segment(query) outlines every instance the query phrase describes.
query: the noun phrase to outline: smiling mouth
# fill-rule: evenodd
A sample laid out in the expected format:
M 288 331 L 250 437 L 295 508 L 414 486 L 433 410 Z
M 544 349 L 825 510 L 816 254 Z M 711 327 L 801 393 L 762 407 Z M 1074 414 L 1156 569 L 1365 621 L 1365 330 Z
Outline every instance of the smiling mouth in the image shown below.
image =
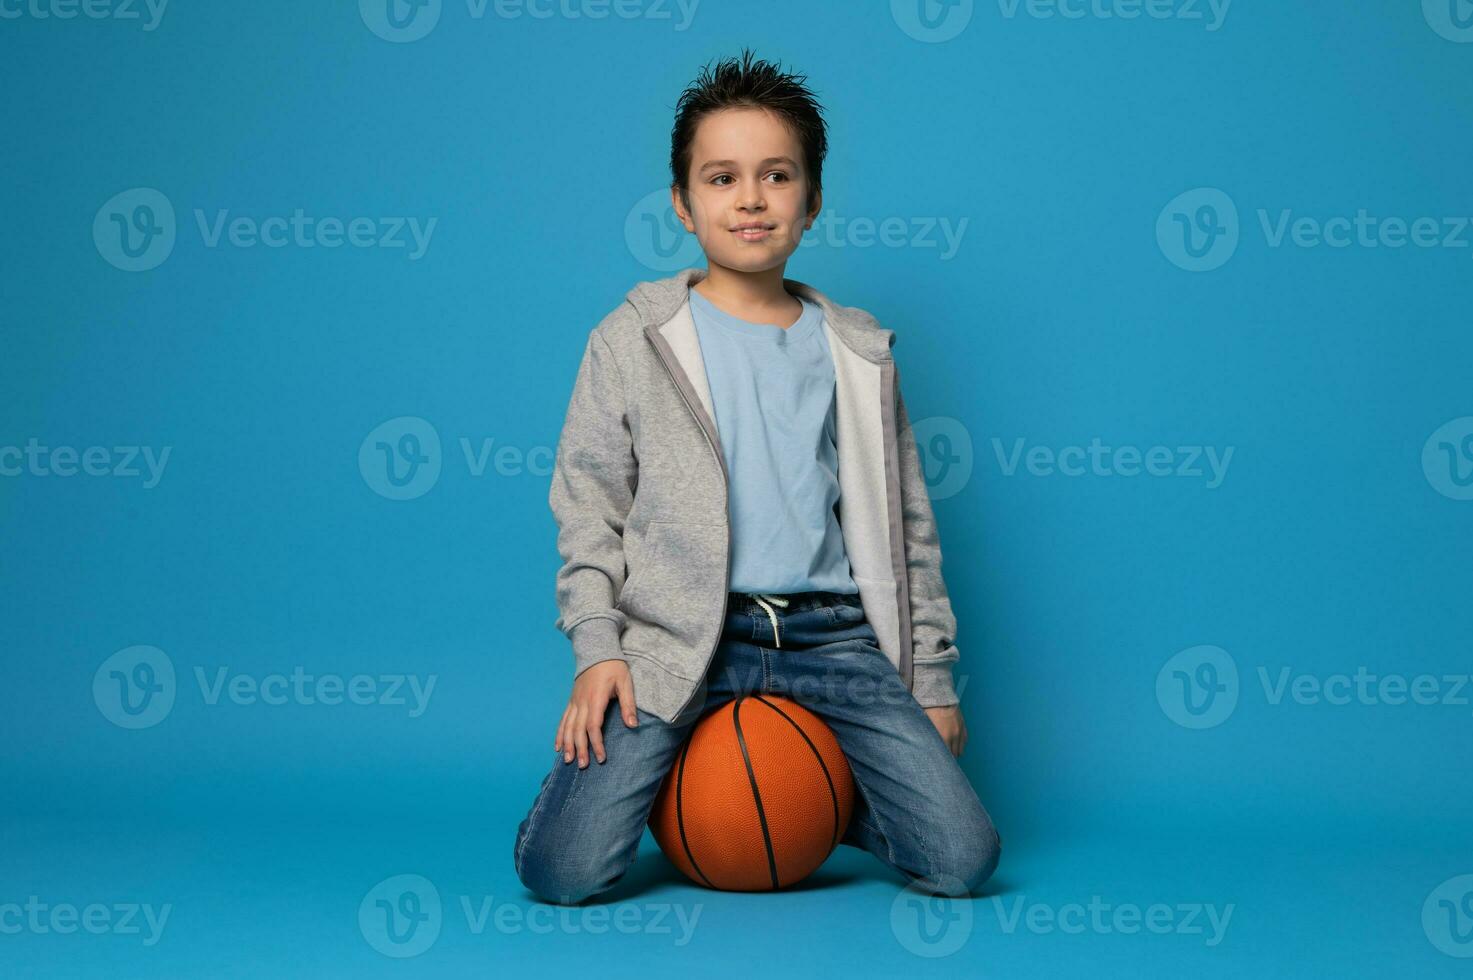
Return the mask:
M 749 227 L 740 227 L 731 229 L 736 236 L 745 241 L 760 241 L 770 236 L 774 230 L 772 227 L 764 226 L 753 226 Z

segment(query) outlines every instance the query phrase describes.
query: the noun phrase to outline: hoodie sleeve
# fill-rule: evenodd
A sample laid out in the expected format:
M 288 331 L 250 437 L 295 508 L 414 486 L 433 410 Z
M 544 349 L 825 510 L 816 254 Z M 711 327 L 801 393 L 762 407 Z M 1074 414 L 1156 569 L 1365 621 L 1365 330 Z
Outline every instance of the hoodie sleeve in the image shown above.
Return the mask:
M 626 616 L 614 606 L 626 575 L 622 535 L 637 481 L 637 463 L 633 453 L 623 382 L 609 345 L 597 328 L 590 333 L 561 432 L 548 500 L 558 526 L 557 546 L 563 562 L 556 576 L 556 599 L 560 614 L 554 626 L 572 640 L 576 676 L 597 662 L 624 658 L 619 642 Z
M 902 518 L 910 603 L 913 650 L 913 676 L 912 693 L 922 707 L 955 705 L 960 701 L 954 689 L 952 670 L 960 655 L 954 641 L 957 626 L 942 573 L 942 554 L 936 524 L 917 447 L 900 389 L 898 366 L 895 375 Z

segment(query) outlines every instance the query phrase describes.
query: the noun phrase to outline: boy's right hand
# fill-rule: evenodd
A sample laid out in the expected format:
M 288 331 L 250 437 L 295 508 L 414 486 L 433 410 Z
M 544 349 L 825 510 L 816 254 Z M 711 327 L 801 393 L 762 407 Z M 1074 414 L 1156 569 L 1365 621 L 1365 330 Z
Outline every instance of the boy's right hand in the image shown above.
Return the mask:
M 555 751 L 563 751 L 563 763 L 571 762 L 576 751 L 580 770 L 587 767 L 590 742 L 600 764 L 607 760 L 601 735 L 606 708 L 611 698 L 617 699 L 625 725 L 633 729 L 638 725 L 632 680 L 627 662 L 613 659 L 597 663 L 583 671 L 575 680 L 570 700 L 559 725 L 554 745 Z

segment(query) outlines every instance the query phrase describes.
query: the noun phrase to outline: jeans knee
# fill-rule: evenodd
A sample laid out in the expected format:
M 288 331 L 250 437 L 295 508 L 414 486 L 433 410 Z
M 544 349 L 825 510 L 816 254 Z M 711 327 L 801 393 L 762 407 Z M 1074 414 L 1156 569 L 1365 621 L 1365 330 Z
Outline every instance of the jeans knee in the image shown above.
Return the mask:
M 959 838 L 931 855 L 932 865 L 931 873 L 916 885 L 936 894 L 951 897 L 963 897 L 970 894 L 994 874 L 1000 859 L 1000 837 L 989 821 L 974 834 Z
M 1001 843 L 1000 836 L 989 821 L 983 834 L 979 836 L 977 853 L 973 857 L 970 876 L 966 879 L 970 889 L 976 889 L 992 877 L 1000 861 Z
M 547 904 L 575 905 L 613 886 L 623 875 L 629 864 L 622 856 L 610 853 L 601 855 L 588 845 L 555 854 L 544 853 L 519 834 L 515 855 L 515 865 L 518 877 L 526 888 Z
M 518 870 L 518 877 L 524 886 L 541 900 L 549 904 L 566 905 L 576 905 L 602 889 L 599 875 L 593 869 L 571 865 L 553 860 L 544 860 L 540 854 L 523 854 Z

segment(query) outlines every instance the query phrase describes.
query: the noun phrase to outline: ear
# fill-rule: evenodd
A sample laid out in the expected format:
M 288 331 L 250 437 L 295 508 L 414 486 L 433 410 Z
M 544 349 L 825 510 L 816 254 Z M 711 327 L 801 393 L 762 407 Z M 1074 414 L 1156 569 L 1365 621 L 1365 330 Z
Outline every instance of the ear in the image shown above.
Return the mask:
M 805 225 L 805 229 L 811 229 L 813 221 L 821 211 L 822 207 L 822 191 L 820 190 L 814 196 L 814 203 L 807 216 L 807 220 Z
M 672 184 L 670 188 L 672 207 L 676 215 L 688 232 L 694 234 L 695 230 L 693 220 L 689 212 L 685 207 L 678 185 Z

